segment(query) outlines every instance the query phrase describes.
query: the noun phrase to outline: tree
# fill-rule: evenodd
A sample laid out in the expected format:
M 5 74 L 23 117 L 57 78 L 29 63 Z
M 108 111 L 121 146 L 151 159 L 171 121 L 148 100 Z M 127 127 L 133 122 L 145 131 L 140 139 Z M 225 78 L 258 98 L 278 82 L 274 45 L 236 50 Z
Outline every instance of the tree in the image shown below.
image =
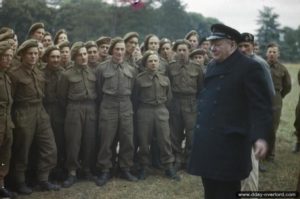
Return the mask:
M 281 30 L 279 29 L 280 25 L 278 21 L 279 15 L 273 12 L 273 8 L 269 7 L 264 7 L 263 10 L 259 10 L 259 17 L 257 21 L 257 24 L 261 26 L 260 27 L 257 31 L 257 39 L 263 51 L 264 52 L 268 43 L 271 42 L 275 42 L 280 43 L 280 34 Z

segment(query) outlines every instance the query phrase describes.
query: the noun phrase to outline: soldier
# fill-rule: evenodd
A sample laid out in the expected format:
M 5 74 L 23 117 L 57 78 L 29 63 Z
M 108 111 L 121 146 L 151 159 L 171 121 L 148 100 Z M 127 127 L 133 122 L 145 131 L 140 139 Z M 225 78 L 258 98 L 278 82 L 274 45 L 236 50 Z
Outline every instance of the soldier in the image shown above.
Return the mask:
M 63 42 L 68 41 L 69 41 L 68 38 L 68 37 L 67 33 L 65 29 L 61 29 L 57 31 L 54 38 L 54 44 L 57 45 L 58 45 Z
M 1 111 L 0 118 L 0 176 L 0 198 L 11 198 L 15 195 L 13 193 L 6 189 L 4 182 L 4 178 L 8 173 L 10 164 L 11 150 L 12 145 L 13 141 L 13 136 L 12 131 L 14 126 L 11 117 L 11 107 L 13 103 L 11 93 L 11 82 L 7 74 L 7 70 L 10 66 L 13 56 L 13 51 L 10 44 L 5 41 L 0 42 L 0 113 Z
M 60 43 L 58 46 L 60 50 L 61 56 L 61 61 L 60 65 L 66 70 L 71 69 L 69 68 L 73 67 L 73 61 L 71 61 L 70 48 L 70 43 L 67 41 L 63 41 L 65 42 Z
M 210 48 L 211 47 L 210 42 L 205 38 L 207 37 L 205 37 L 201 39 L 200 44 L 200 48 L 205 49 L 203 50 L 207 50 L 206 51 L 205 63 L 203 64 L 207 65 L 212 59 L 212 54 Z
M 135 50 L 138 45 L 139 39 L 139 34 L 136 32 L 128 32 L 128 33 L 124 35 L 123 39 L 124 39 L 126 49 L 125 56 L 125 61 L 126 61 L 132 66 L 137 67 L 134 59 L 133 54 Z
M 109 59 L 110 57 L 108 53 L 108 50 L 110 46 L 111 40 L 111 38 L 110 37 L 102 36 L 96 41 L 97 47 L 98 45 L 99 59 L 99 63 L 101 63 Z
M 43 70 L 45 68 L 46 64 L 47 63 L 43 62 L 42 57 L 44 53 L 45 49 L 42 43 L 43 42 L 38 41 L 38 53 L 39 57 L 38 61 L 36 65 L 38 69 Z
M 193 130 L 196 118 L 197 112 L 196 96 L 200 91 L 202 87 L 203 81 L 203 73 L 201 67 L 197 64 L 189 60 L 189 53 L 190 45 L 189 41 L 185 40 L 177 40 L 174 45 L 173 49 L 177 54 L 177 59 L 169 64 L 167 69 L 167 73 L 170 80 L 173 94 L 173 96 L 170 108 L 170 116 L 171 138 L 172 142 L 173 152 L 175 156 L 175 163 L 176 169 L 181 169 L 183 165 L 186 166 L 185 164 L 187 161 L 190 153 L 191 147 L 192 132 Z M 184 139 L 186 140 L 184 150 L 182 147 L 182 143 Z
M 60 81 L 61 75 L 64 70 L 60 65 L 60 51 L 59 47 L 51 45 L 47 48 L 42 58 L 45 63 L 47 64 L 44 70 L 43 70 L 46 82 L 45 85 L 45 97 L 43 101 L 46 110 L 50 117 L 51 124 L 54 134 L 56 144 L 57 148 L 57 164 L 56 168 L 52 171 L 52 175 L 53 179 L 57 180 L 61 180 L 63 178 L 64 162 L 65 157 L 64 152 L 64 109 L 59 102 L 58 92 L 59 90 L 59 86 L 58 82 Z
M 41 42 L 42 42 L 43 36 L 44 38 L 45 31 L 45 27 L 43 23 L 39 22 L 38 23 L 34 23 L 30 28 L 28 32 L 28 38 L 31 39 L 35 39 Z
M 67 188 L 72 186 L 77 181 L 76 172 L 77 169 L 81 168 L 83 175 L 86 179 L 92 179 L 91 166 L 95 146 L 96 120 L 96 100 L 97 96 L 96 89 L 96 78 L 94 73 L 88 66 L 88 57 L 86 49 L 83 42 L 75 42 L 71 49 L 71 58 L 74 62 L 74 67 L 71 68 L 63 73 L 61 77 L 59 95 L 63 104 L 66 108 L 65 127 L 65 141 L 66 159 L 65 166 L 68 171 L 68 178 L 63 183 L 63 187 Z
M 27 169 L 29 153 L 31 145 L 36 144 L 38 156 L 37 157 L 38 163 L 36 172 L 40 188 L 43 190 L 60 190 L 59 186 L 50 183 L 48 180 L 49 173 L 53 167 L 55 167 L 57 160 L 57 153 L 56 146 L 48 114 L 46 112 L 42 103 L 42 99 L 44 96 L 44 85 L 45 81 L 41 71 L 36 68 L 36 64 L 38 60 L 38 42 L 33 39 L 25 41 L 18 49 L 17 53 L 21 58 L 22 63 L 19 67 L 9 73 L 12 83 L 12 90 L 14 102 L 12 111 L 15 124 L 13 153 L 14 159 L 12 172 L 14 175 L 17 187 L 16 188 L 19 193 L 24 194 L 31 194 L 33 190 L 26 185 L 25 173 Z
M 184 39 L 188 40 L 190 43 L 191 47 L 191 51 L 192 51 L 198 48 L 199 47 L 199 43 L 200 37 L 196 30 L 191 30 L 190 32 L 185 35 Z
M 166 38 L 162 38 L 160 41 L 160 43 L 159 47 L 158 52 L 161 58 L 163 58 L 168 62 L 166 63 L 170 63 L 173 59 L 174 55 L 172 49 L 172 44 L 170 40 Z
M 295 131 L 294 133 L 296 137 L 296 141 L 295 145 L 293 149 L 293 153 L 296 153 L 300 151 L 300 95 L 299 98 L 296 108 L 295 113 L 295 119 L 294 123 Z M 300 69 L 298 72 L 298 85 L 300 85 Z M 299 181 L 298 185 L 300 185 L 300 180 L 297 180 Z M 299 179 L 300 179 L 300 173 L 299 175 Z M 300 186 L 298 186 L 298 188 L 299 190 Z
M 47 32 L 46 31 L 42 40 L 42 45 L 43 43 L 44 48 L 46 48 L 53 45 L 53 42 L 51 33 Z
M 125 44 L 122 38 L 117 37 L 112 40 L 108 53 L 113 56 L 111 59 L 99 65 L 96 72 L 97 80 L 97 86 L 98 96 L 101 101 L 99 112 L 99 131 L 101 135 L 100 144 L 100 149 L 98 153 L 97 166 L 101 171 L 101 175 L 97 177 L 96 184 L 99 186 L 106 184 L 110 177 L 109 171 L 112 167 L 112 152 L 111 147 L 115 140 L 120 144 L 118 159 L 119 159 L 119 165 L 121 169 L 121 178 L 127 179 L 129 181 L 137 181 L 137 178 L 131 174 L 129 170 L 133 163 L 133 154 L 134 150 L 133 141 L 133 114 L 131 96 L 135 74 L 133 67 L 124 61 L 125 51 Z
M 280 55 L 280 53 L 278 45 L 274 43 L 270 43 L 267 47 L 266 58 L 267 56 L 267 61 L 270 66 L 272 78 L 275 90 L 275 95 L 273 101 L 273 128 L 270 137 L 269 144 L 269 148 L 266 159 L 272 161 L 274 160 L 275 152 L 275 148 L 276 134 L 280 121 L 281 112 L 282 108 L 282 101 L 285 96 L 290 92 L 291 88 L 291 79 L 289 74 L 288 71 L 285 66 L 280 63 L 278 59 Z
M 96 42 L 93 41 L 89 41 L 85 43 L 85 46 L 87 50 L 88 56 L 88 65 L 92 70 L 93 71 L 95 72 L 97 67 L 99 63 L 99 58 L 98 47 L 96 43 Z
M 150 162 L 150 153 L 149 146 L 151 145 L 153 133 L 156 133 L 159 149 L 160 147 L 160 160 L 165 169 L 165 175 L 172 179 L 179 180 L 181 178 L 177 175 L 173 166 L 174 158 L 171 145 L 169 123 L 169 112 L 166 106 L 168 102 L 170 102 L 172 96 L 170 82 L 168 78 L 158 72 L 159 62 L 159 58 L 158 53 L 150 50 L 145 52 L 141 64 L 145 66 L 146 70 L 138 75 L 135 82 L 133 95 L 136 102 L 134 103 L 137 116 L 137 133 L 139 149 L 138 154 L 138 159 L 141 166 L 139 173 L 139 179 L 146 179 L 146 168 Z
M 205 73 L 207 65 L 205 64 L 206 62 L 207 54 L 206 50 L 202 49 L 203 48 L 199 48 L 194 50 L 189 54 L 190 59 L 196 63 L 201 67 L 203 72 Z

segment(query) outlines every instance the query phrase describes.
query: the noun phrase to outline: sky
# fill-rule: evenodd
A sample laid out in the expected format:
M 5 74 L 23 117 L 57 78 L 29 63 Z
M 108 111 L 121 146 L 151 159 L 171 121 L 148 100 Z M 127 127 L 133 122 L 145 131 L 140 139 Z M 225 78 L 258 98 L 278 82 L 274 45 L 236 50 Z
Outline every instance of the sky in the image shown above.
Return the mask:
M 183 3 L 186 4 L 186 11 L 192 12 L 196 12 L 201 14 L 205 17 L 211 17 L 216 18 L 220 21 L 227 25 L 239 30 L 241 32 L 245 32 L 256 33 L 256 31 L 259 27 L 256 22 L 258 18 L 259 14 L 259 10 L 263 10 L 263 7 L 266 6 L 274 8 L 273 12 L 279 15 L 278 21 L 281 25 L 281 27 L 287 26 L 292 28 L 297 29 L 300 24 L 300 0 L 182 0 Z

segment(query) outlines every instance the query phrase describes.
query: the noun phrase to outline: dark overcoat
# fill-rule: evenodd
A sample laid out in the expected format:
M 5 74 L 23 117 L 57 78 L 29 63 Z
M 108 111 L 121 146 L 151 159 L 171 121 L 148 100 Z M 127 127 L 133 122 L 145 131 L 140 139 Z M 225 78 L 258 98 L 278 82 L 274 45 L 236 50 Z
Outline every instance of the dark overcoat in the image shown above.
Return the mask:
M 204 82 L 204 88 L 200 94 L 198 100 L 198 111 L 197 120 L 193 136 L 193 144 L 191 156 L 188 167 L 188 172 L 191 174 L 222 181 L 242 180 L 248 176 L 251 170 L 251 148 L 254 142 L 260 138 L 267 140 L 267 134 L 270 130 L 272 125 L 272 97 L 262 68 L 259 63 L 243 55 L 237 50 L 225 60 L 219 63 L 212 61 L 208 67 Z

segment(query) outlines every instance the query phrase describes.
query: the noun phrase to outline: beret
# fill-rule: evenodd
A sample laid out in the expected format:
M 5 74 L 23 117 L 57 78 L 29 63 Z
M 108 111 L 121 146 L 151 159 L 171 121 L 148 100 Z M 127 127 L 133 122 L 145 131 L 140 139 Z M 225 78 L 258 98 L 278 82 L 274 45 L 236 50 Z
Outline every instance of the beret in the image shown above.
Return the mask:
M 157 55 L 158 57 L 158 53 L 152 50 L 147 50 L 143 55 L 143 57 L 141 59 L 141 63 L 143 67 L 146 67 L 146 63 L 149 56 L 152 55 Z
M 124 42 L 124 40 L 120 37 L 116 37 L 112 39 L 111 42 L 108 52 L 111 56 L 112 54 L 112 53 L 114 46 L 118 43 Z
M 98 47 L 102 45 L 103 44 L 110 44 L 111 40 L 111 38 L 110 37 L 103 36 L 99 37 L 96 41 L 96 43 Z
M 36 32 L 36 30 L 41 28 L 45 28 L 44 23 L 39 22 L 37 23 L 32 24 L 30 28 L 29 27 L 28 35 L 32 35 L 35 30 Z
M 67 36 L 67 33 L 65 29 L 61 29 L 57 31 L 54 37 L 54 44 L 57 44 L 58 43 L 58 39 L 61 34 L 66 34 Z
M 191 58 L 195 55 L 199 55 L 197 54 L 203 55 L 207 54 L 206 50 L 201 48 L 200 48 L 193 50 L 189 55 L 190 59 Z
M 132 38 L 135 37 L 139 38 L 139 34 L 136 32 L 129 32 L 125 34 L 123 38 L 123 39 L 125 43 Z
M 176 40 L 173 46 L 172 50 L 175 51 L 177 50 L 178 45 L 184 44 L 188 46 L 188 49 L 192 48 L 191 47 L 191 45 L 189 41 L 185 39 L 179 39 L 177 40 Z
M 74 60 L 76 55 L 77 55 L 78 51 L 82 48 L 86 46 L 85 45 L 84 42 L 79 41 L 77 42 L 76 42 L 72 45 L 71 50 L 71 60 Z
M 94 47 L 98 48 L 98 47 L 95 41 L 87 41 L 85 44 L 86 49 L 88 49 L 92 47 Z
M 19 47 L 17 51 L 17 55 L 19 56 L 25 51 L 29 48 L 36 47 L 38 47 L 38 41 L 34 39 L 29 39 L 25 41 L 19 46 Z
M 46 62 L 47 60 L 47 58 L 52 51 L 57 50 L 59 51 L 61 49 L 57 46 L 54 45 L 47 47 L 42 57 L 42 61 Z
M 240 42 L 247 42 L 254 43 L 254 36 L 252 34 L 248 33 L 243 33 L 241 34 L 241 38 Z

